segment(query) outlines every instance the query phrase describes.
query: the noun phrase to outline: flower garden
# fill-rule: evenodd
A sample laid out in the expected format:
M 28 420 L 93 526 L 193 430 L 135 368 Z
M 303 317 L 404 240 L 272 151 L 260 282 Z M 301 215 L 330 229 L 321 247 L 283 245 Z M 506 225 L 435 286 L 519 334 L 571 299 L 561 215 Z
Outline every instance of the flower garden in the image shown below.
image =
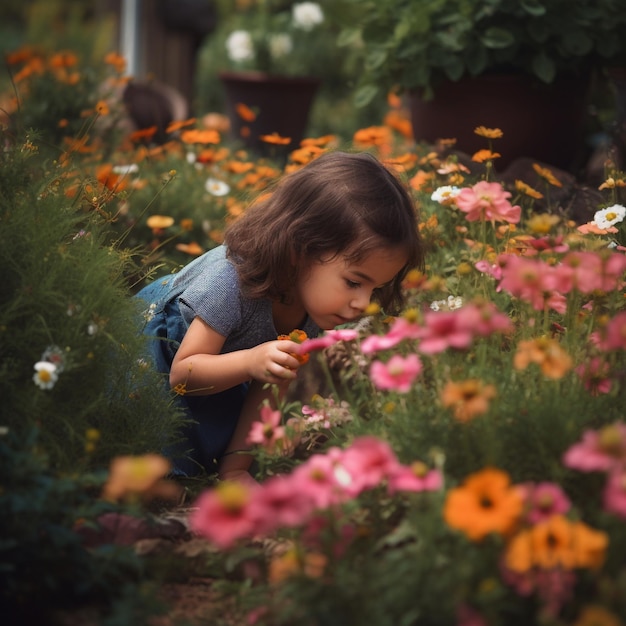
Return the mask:
M 92 65 L 70 52 L 40 53 L 26 48 L 8 56 L 18 101 L 3 128 L 0 176 L 0 255 L 4 269 L 0 314 L 1 423 L 0 461 L 0 574 L 2 602 L 19 623 L 71 624 L 76 613 L 92 624 L 425 625 L 486 626 L 626 624 L 626 425 L 624 409 L 626 378 L 626 174 L 607 162 L 600 201 L 587 222 L 575 222 L 555 199 L 563 183 L 547 164 L 534 163 L 532 179 L 503 183 L 498 172 L 498 140 L 508 129 L 476 128 L 486 147 L 476 155 L 459 155 L 451 137 L 433 146 L 414 143 L 402 100 L 390 97 L 386 117 L 348 137 L 308 137 L 283 159 L 242 151 L 221 132 L 194 118 L 169 125 L 166 143 L 153 144 L 150 128 L 127 134 L 119 124 L 124 112 L 113 95 L 123 76 L 123 60 L 112 54 Z M 408 308 L 392 319 L 373 305 L 362 322 L 309 339 L 296 332 L 290 337 L 309 358 L 302 383 L 275 411 L 264 407 L 250 437 L 257 459 L 257 488 L 219 481 L 212 475 L 183 484 L 168 479 L 169 463 L 159 453 L 175 437 L 182 419 L 169 395 L 145 365 L 139 329 L 146 312 L 130 297 L 147 281 L 172 271 L 221 242 L 222 229 L 280 176 L 333 149 L 373 152 L 412 189 L 427 250 L 427 269 L 407 275 Z M 161 591 L 165 584 L 209 580 L 201 613 L 176 619 Z M 117 530 L 131 523 L 145 531 L 126 541 Z

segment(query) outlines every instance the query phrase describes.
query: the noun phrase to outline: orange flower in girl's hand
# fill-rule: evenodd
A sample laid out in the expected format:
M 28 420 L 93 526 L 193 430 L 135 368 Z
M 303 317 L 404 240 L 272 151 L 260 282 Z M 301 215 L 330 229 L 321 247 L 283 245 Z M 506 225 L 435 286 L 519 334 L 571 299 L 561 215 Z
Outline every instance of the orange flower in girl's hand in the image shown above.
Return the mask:
M 305 331 L 299 329 L 295 329 L 288 334 L 282 334 L 278 336 L 278 340 L 289 340 L 299 344 L 303 343 L 308 337 Z M 292 356 L 298 360 L 300 364 L 304 364 L 308 362 L 309 358 L 309 353 L 300 354 L 294 353 L 288 353 Z

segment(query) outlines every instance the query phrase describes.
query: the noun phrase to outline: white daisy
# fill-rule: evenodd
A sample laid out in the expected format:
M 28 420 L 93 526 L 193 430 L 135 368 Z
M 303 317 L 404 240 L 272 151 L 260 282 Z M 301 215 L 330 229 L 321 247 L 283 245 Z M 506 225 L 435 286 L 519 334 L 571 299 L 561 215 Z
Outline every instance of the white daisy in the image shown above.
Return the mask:
M 279 59 L 287 56 L 293 51 L 293 42 L 291 36 L 285 33 L 272 35 L 269 40 L 269 47 L 270 53 L 273 59 Z
M 626 213 L 626 207 L 616 204 L 615 205 L 602 209 L 596 212 L 593 220 L 598 227 L 602 229 L 607 229 L 624 220 Z
M 432 194 L 431 197 L 432 200 L 440 203 L 444 203 L 452 201 L 460 192 L 460 188 L 453 186 L 448 185 L 437 188 Z
M 205 183 L 205 187 L 206 191 L 212 195 L 217 196 L 224 196 L 230 192 L 230 186 L 226 182 L 213 178 L 208 178 Z
M 44 390 L 52 389 L 58 378 L 57 368 L 53 363 L 46 361 L 39 361 L 34 365 L 35 373 L 33 377 L 35 384 Z

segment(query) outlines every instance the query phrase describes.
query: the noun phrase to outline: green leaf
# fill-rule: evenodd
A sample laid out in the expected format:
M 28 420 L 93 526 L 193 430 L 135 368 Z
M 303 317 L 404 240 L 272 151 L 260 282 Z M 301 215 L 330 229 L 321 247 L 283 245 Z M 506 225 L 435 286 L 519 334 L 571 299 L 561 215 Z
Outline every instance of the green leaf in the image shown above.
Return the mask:
M 509 30 L 499 27 L 489 27 L 480 38 L 483 45 L 488 48 L 499 49 L 510 47 L 515 43 L 515 39 L 513 35 Z
M 379 92 L 379 87 L 375 85 L 365 85 L 365 86 L 358 88 L 355 93 L 354 99 L 354 103 L 356 107 L 361 108 L 367 106 L 371 102 L 372 102 Z
M 556 69 L 554 61 L 544 53 L 542 51 L 533 57 L 531 65 L 533 72 L 539 79 L 546 83 L 552 83 L 556 74 Z
M 380 47 L 372 50 L 367 54 L 365 61 L 365 66 L 367 70 L 372 70 L 376 69 L 380 67 L 386 62 L 388 57 L 388 51 L 384 48 Z
M 541 16 L 546 14 L 546 8 L 537 0 L 521 0 L 520 3 L 521 8 L 527 13 L 534 16 Z
M 346 28 L 341 31 L 337 39 L 337 45 L 342 47 L 351 45 L 357 43 L 361 40 L 361 28 Z

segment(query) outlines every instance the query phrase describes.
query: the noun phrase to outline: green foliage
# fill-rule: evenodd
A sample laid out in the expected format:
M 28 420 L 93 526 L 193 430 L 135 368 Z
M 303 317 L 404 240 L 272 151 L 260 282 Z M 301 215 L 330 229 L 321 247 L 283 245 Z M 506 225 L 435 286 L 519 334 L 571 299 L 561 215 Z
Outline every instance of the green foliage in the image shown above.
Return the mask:
M 142 562 L 130 547 L 106 545 L 89 550 L 76 530 L 79 525 L 95 525 L 98 516 L 113 509 L 112 505 L 94 498 L 106 475 L 102 472 L 61 476 L 51 471 L 34 426 L 18 432 L 12 430 L 0 436 L 0 524 L 4 530 L 0 545 L 0 604 L 11 624 L 39 623 L 50 623 L 54 611 L 88 603 L 110 607 L 132 589 L 135 596 L 139 596 L 139 586 L 144 574 Z M 122 579 L 126 582 L 122 587 L 118 582 Z
M 136 270 L 136 259 L 130 253 L 105 244 L 109 228 L 97 213 L 84 211 L 65 192 L 63 167 L 52 163 L 47 170 L 38 168 L 35 144 L 27 139 L 16 143 L 0 155 L 0 257 L 5 270 L 0 299 L 0 394 L 3 399 L 3 425 L 16 433 L 26 433 L 37 423 L 41 429 L 39 444 L 48 455 L 52 466 L 68 470 L 102 465 L 116 455 L 160 450 L 170 440 L 179 420 L 165 389 L 161 378 L 151 372 L 140 358 L 144 351 L 140 330 L 141 311 L 138 303 L 130 299 L 126 276 Z M 58 380 L 50 389 L 40 389 L 33 380 L 35 363 L 56 358 Z M 101 435 L 94 450 L 86 450 L 86 431 L 96 429 Z
M 551 83 L 562 73 L 580 74 L 624 58 L 621 30 L 624 23 L 624 13 L 617 0 L 589 3 L 584 0 L 437 0 L 386 0 L 364 3 L 359 0 L 346 0 L 342 3 L 353 11 L 345 22 L 341 37 L 342 44 L 351 45 L 360 41 L 365 48 L 363 71 L 355 97 L 359 103 L 367 103 L 379 90 L 400 89 L 418 92 L 430 98 L 442 80 L 456 81 L 465 76 L 476 76 L 487 72 L 510 71 L 524 72 L 545 83 Z

